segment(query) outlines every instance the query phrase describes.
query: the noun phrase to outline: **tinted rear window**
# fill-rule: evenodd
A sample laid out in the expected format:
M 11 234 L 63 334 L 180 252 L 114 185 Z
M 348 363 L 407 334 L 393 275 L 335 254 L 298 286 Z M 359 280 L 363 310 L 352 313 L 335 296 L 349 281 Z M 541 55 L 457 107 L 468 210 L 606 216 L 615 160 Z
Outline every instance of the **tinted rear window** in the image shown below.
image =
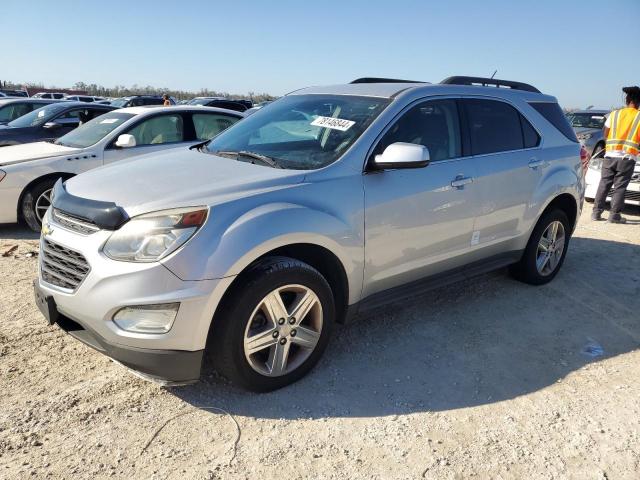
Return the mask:
M 489 100 L 470 99 L 464 101 L 466 109 L 473 155 L 479 155 L 505 151 L 518 150 L 524 148 L 523 134 L 519 112 L 514 108 L 504 102 Z
M 531 102 L 530 105 L 535 109 L 558 130 L 568 139 L 573 142 L 578 143 L 578 140 L 574 131 L 560 107 L 557 103 L 549 102 Z
M 538 146 L 540 142 L 540 137 L 537 132 L 529 122 L 521 114 L 520 118 L 522 126 L 523 133 L 524 139 L 524 148 L 532 148 Z

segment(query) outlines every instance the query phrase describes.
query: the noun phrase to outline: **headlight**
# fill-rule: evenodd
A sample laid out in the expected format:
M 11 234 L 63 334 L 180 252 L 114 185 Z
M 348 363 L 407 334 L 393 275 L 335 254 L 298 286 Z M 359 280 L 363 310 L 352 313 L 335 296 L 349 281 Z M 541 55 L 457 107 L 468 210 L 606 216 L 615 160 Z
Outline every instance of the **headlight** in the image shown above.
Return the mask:
M 589 162 L 589 168 L 590 168 L 594 170 L 601 170 L 602 168 L 602 158 L 592 158 Z
M 104 254 L 113 260 L 133 262 L 153 262 L 158 261 L 175 251 L 191 238 L 204 223 L 207 217 L 208 209 L 204 207 L 189 207 L 146 214 L 132 219 L 112 234 L 103 247 Z

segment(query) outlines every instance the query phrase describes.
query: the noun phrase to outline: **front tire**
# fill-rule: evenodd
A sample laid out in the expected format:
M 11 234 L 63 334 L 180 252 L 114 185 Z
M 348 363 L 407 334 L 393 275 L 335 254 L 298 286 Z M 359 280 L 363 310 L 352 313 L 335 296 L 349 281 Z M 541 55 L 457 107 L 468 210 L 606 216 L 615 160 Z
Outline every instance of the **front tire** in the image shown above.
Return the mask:
M 32 186 L 24 195 L 22 199 L 21 206 L 22 217 L 27 225 L 34 231 L 39 232 L 42 224 L 42 218 L 51 204 L 51 195 L 53 187 L 58 179 L 53 178 L 41 181 Z
M 335 306 L 330 285 L 318 271 L 306 263 L 287 257 L 272 257 L 263 261 L 246 274 L 240 287 L 227 298 L 215 318 L 208 349 L 214 368 L 233 383 L 251 391 L 264 392 L 281 388 L 300 379 L 318 362 L 328 343 L 335 318 Z
M 533 231 L 521 260 L 510 268 L 510 272 L 514 278 L 525 283 L 536 285 L 540 285 L 550 282 L 556 276 L 562 265 L 567 253 L 571 230 L 567 216 L 563 211 L 558 209 L 547 212 L 540 218 Z

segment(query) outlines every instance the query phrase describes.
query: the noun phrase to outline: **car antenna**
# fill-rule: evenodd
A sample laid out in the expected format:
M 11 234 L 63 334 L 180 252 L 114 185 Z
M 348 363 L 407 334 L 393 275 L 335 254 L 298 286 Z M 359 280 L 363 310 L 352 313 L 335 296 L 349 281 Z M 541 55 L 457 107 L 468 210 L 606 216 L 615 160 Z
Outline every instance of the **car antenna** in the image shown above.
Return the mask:
M 495 76 L 497 72 L 497 69 L 496 69 L 490 78 L 493 79 Z

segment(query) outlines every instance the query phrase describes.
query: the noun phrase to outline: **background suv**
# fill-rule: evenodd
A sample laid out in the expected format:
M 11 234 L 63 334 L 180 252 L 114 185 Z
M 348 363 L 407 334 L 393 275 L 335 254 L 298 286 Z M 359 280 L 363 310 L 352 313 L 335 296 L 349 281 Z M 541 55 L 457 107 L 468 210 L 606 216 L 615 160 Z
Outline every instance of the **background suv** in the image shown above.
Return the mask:
M 590 155 L 594 155 L 599 151 L 604 149 L 605 145 L 605 139 L 603 133 L 604 124 L 610 112 L 606 110 L 579 110 L 567 114 L 568 121 L 574 129 L 578 139 L 585 147 Z
M 87 172 L 54 187 L 53 204 L 44 219 L 38 280 L 35 285 L 36 302 L 46 318 L 80 340 L 150 378 L 173 384 L 197 381 L 205 351 L 218 371 L 239 385 L 261 392 L 281 387 L 301 378 L 321 358 L 335 322 L 343 322 L 388 302 L 415 296 L 425 290 L 508 265 L 515 278 L 534 285 L 550 282 L 561 268 L 581 208 L 584 188 L 579 143 L 555 99 L 524 83 L 454 76 L 436 85 L 380 79 L 361 79 L 352 84 L 304 89 L 291 93 L 229 128 L 208 142 L 190 148 L 174 149 Z

